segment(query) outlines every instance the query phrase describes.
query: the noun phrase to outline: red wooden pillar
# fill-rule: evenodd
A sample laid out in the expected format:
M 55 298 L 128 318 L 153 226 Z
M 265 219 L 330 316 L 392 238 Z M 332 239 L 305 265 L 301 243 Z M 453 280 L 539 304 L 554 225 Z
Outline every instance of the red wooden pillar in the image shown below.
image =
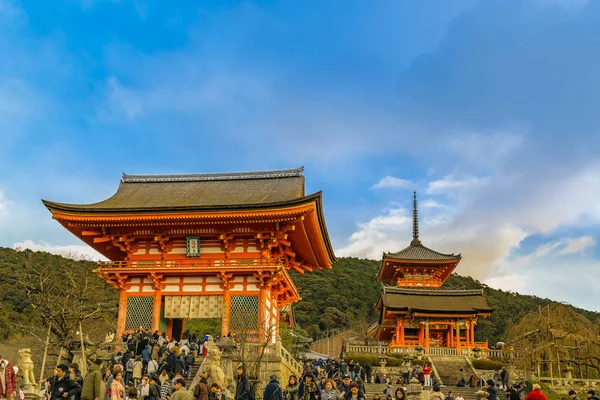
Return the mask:
M 426 354 L 429 354 L 430 336 L 429 338 L 429 322 L 426 322 L 425 325 L 425 350 Z
M 171 318 L 168 319 L 167 330 L 167 335 L 169 339 L 172 339 L 173 323 L 173 319 Z
M 466 322 L 465 325 L 465 336 L 466 348 L 469 349 L 470 347 L 470 330 L 468 322 Z
M 399 346 L 403 346 L 405 345 L 404 326 L 404 320 L 400 318 L 397 322 L 396 327 L 396 345 Z
M 460 356 L 461 341 L 460 336 L 460 327 L 458 322 L 455 323 L 456 329 L 456 335 L 455 342 L 457 351 Z
M 152 313 L 152 324 L 151 322 L 152 327 L 151 328 L 153 332 L 159 330 L 160 328 L 160 323 L 161 305 L 162 297 L 161 292 L 162 291 L 158 290 L 154 293 Z
M 419 329 L 418 339 L 419 345 L 424 346 L 424 324 L 420 324 Z
M 405 324 L 404 319 L 401 319 L 400 322 L 400 345 L 403 346 L 405 345 Z
M 126 323 L 127 308 L 128 298 L 126 290 L 121 290 L 120 293 L 119 303 L 118 318 L 117 324 L 116 337 L 120 339 L 125 331 Z
M 258 300 L 258 319 L 257 317 L 258 325 L 258 332 L 260 340 L 264 339 L 267 333 L 265 329 L 267 324 L 266 313 L 267 307 L 266 309 L 267 291 L 263 284 L 263 286 L 260 289 Z
M 475 344 L 475 340 L 474 331 L 475 322 L 476 321 L 472 320 L 470 322 L 471 338 L 473 345 Z
M 228 336 L 230 327 L 230 307 L 231 301 L 229 288 L 228 287 L 223 290 L 223 298 L 222 321 L 222 327 L 221 336 L 224 337 Z
M 272 314 L 273 322 L 276 326 L 275 331 L 275 340 L 276 340 L 281 337 L 280 336 L 280 312 L 279 302 L 276 297 L 274 297 L 272 293 L 272 298 L 273 310 Z

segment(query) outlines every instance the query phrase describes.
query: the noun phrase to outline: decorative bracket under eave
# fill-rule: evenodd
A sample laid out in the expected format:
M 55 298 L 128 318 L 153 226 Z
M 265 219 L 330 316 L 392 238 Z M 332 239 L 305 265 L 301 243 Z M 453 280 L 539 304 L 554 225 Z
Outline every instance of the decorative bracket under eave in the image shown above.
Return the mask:
M 232 288 L 233 287 L 233 283 L 231 281 L 233 274 L 224 272 L 219 272 L 221 273 L 216 276 L 221 279 L 220 287 L 224 290 L 228 290 Z

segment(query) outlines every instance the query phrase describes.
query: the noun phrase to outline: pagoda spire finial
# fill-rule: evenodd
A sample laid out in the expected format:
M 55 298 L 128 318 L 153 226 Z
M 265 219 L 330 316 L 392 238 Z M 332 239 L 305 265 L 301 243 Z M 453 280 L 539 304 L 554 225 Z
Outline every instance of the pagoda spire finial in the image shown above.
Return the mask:
M 413 206 L 413 238 L 412 243 L 416 244 L 420 243 L 419 236 L 418 214 L 417 202 L 416 191 L 414 191 Z

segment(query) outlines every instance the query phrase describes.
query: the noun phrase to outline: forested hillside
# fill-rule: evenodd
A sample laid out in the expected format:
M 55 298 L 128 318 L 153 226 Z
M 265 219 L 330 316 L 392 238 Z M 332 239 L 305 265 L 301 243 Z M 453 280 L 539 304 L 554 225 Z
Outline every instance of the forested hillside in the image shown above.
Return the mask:
M 20 329 L 38 321 L 45 326 L 49 319 L 55 319 L 56 323 L 52 324 L 53 330 L 61 325 L 58 321 L 70 320 L 78 322 L 86 307 L 100 307 L 101 313 L 94 316 L 103 319 L 116 319 L 117 292 L 93 273 L 94 263 L 87 261 L 75 261 L 47 253 L 0 248 L 0 324 L 5 328 L 0 331 L 0 339 L 6 338 Z M 352 258 L 341 258 L 331 269 L 302 274 L 292 273 L 292 277 L 300 292 L 302 300 L 294 306 L 295 318 L 298 325 L 314 338 L 352 328 L 364 329 L 378 318 L 374 308 L 379 296 L 381 284 L 374 280 L 380 265 L 378 261 Z M 453 274 L 446 283 L 446 288 L 483 289 L 489 305 L 496 310 L 489 319 L 481 319 L 476 332 L 476 341 L 488 340 L 492 343 L 504 340 L 508 325 L 520 320 L 525 314 L 555 302 L 533 296 L 527 296 L 490 288 L 471 278 Z M 577 312 L 599 327 L 600 313 L 573 308 Z M 56 334 L 65 336 L 74 329 L 64 326 L 63 331 L 57 330 Z M 76 306 L 79 313 L 64 314 Z M 88 326 L 92 328 L 97 321 L 87 321 Z M 43 322 L 40 320 L 42 311 L 47 314 Z M 42 278 L 46 279 L 43 288 L 39 285 Z

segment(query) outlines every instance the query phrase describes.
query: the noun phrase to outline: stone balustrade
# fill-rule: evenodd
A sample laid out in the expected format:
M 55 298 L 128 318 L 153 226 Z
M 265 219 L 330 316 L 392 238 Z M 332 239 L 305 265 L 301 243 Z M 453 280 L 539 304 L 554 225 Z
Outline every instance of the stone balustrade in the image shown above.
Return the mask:
M 493 350 L 479 347 L 475 348 L 463 348 L 457 349 L 453 347 L 430 347 L 428 350 L 428 355 L 439 356 L 467 356 L 475 358 L 480 358 L 503 359 L 510 358 L 517 355 L 513 352 L 512 354 L 504 350 Z M 373 345 L 351 344 L 346 344 L 346 353 L 357 354 L 369 354 L 384 355 L 399 354 L 414 355 L 418 353 L 417 348 L 412 346 L 400 347 L 392 347 L 385 345 Z

